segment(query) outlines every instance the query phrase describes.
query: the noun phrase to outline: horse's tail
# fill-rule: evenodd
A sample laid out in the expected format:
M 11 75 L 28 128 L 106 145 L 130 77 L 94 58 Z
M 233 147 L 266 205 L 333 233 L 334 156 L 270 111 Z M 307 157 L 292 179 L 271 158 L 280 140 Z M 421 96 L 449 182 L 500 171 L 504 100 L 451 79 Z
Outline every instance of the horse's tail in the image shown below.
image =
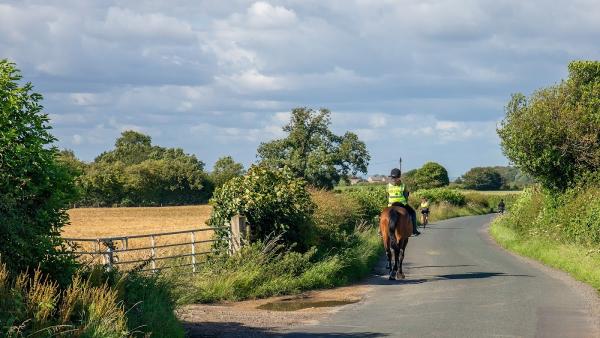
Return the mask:
M 388 226 L 388 234 L 390 242 L 391 247 L 397 252 L 400 248 L 397 241 L 395 233 L 396 227 L 397 222 L 399 218 L 399 213 L 395 210 L 393 208 L 389 209 Z

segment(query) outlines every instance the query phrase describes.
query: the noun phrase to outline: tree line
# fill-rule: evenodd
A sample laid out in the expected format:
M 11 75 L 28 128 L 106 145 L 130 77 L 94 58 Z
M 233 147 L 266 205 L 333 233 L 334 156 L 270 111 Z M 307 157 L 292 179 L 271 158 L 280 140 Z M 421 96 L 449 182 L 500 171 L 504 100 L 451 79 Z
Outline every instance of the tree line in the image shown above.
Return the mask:
M 178 148 L 165 148 L 153 144 L 150 136 L 131 130 L 122 133 L 115 143 L 114 149 L 102 153 L 89 163 L 78 160 L 72 150 L 64 150 L 59 153 L 58 162 L 64 165 L 74 179 L 78 197 L 73 206 L 151 206 L 197 204 L 208 202 L 215 189 L 231 179 L 244 174 L 244 167 L 229 156 L 222 157 L 215 164 L 212 172 L 207 172 L 202 161 Z M 312 187 L 330 189 L 341 181 L 359 172 L 366 173 L 368 162 L 370 158 L 365 144 L 353 133 L 347 132 L 343 135 L 335 135 L 330 129 L 330 111 L 323 109 L 317 111 L 307 108 L 297 108 L 291 111 L 290 122 L 282 129 L 288 134 L 284 138 L 262 143 L 257 150 L 258 163 L 267 167 L 280 169 L 289 168 L 296 177 L 303 178 Z

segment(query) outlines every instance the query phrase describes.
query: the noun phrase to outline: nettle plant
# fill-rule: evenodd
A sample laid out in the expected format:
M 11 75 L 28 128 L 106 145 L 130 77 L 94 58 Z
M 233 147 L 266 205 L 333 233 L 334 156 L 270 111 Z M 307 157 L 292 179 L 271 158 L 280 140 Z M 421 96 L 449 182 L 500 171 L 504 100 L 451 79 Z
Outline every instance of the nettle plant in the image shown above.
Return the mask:
M 297 250 L 307 250 L 311 242 L 312 217 L 315 207 L 306 188 L 306 183 L 303 179 L 297 178 L 289 168 L 273 169 L 265 166 L 257 165 L 250 167 L 246 175 L 233 178 L 215 191 L 210 203 L 213 207 L 213 211 L 208 223 L 212 227 L 220 227 L 229 224 L 231 218 L 237 214 L 244 215 L 251 226 L 251 240 L 264 240 L 281 234 L 283 239 L 288 244 L 296 243 Z M 227 231 L 217 231 L 218 238 L 225 239 L 228 233 Z

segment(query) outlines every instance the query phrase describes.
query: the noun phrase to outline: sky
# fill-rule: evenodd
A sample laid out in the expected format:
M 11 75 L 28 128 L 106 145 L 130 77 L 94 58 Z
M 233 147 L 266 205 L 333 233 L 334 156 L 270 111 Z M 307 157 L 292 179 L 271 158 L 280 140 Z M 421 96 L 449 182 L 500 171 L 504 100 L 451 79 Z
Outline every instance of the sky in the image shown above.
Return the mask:
M 181 148 L 202 160 L 209 171 L 218 158 L 229 155 L 246 167 L 255 162 L 258 144 L 286 136 L 280 128 L 289 121 L 289 112 L 295 107 L 326 108 L 332 111 L 332 130 L 337 134 L 354 131 L 367 146 L 371 156 L 368 174 L 386 174 L 403 158 L 403 170 L 420 167 L 427 161 L 436 161 L 448 169 L 450 177 L 456 178 L 474 166 L 507 165 L 496 130 L 512 93 L 530 94 L 537 89 L 555 84 L 567 77 L 567 64 L 574 59 L 600 60 L 600 2 L 595 0 L 543 1 L 462 0 L 448 1 L 367 1 L 363 0 L 315 1 L 288 1 L 116 0 L 12 1 L 0 0 L 0 57 L 15 61 L 23 76 L 44 98 L 45 112 L 49 114 L 58 147 L 72 149 L 81 160 L 91 161 L 102 152 L 113 148 L 115 140 L 123 130 L 134 130 L 150 135 L 155 145 Z

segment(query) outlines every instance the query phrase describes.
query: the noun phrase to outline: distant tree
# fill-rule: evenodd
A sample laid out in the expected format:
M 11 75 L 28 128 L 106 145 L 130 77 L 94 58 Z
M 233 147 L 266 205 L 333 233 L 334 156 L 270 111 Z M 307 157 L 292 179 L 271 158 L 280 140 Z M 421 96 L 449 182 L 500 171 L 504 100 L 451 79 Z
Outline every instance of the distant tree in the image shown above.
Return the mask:
M 58 152 L 57 156 L 57 160 L 60 164 L 64 165 L 71 175 L 71 176 L 76 177 L 82 175 L 84 172 L 87 164 L 77 158 L 72 150 L 68 149 L 65 149 Z
M 410 190 L 427 189 L 446 186 L 449 184 L 449 179 L 447 170 L 439 164 L 434 162 L 427 162 L 420 168 L 409 171 L 404 174 L 404 181 L 408 186 Z
M 121 133 L 123 134 L 115 141 L 115 149 L 101 154 L 93 161 L 97 163 L 102 162 L 108 163 L 121 162 L 127 165 L 138 164 L 147 159 L 150 158 L 152 152 L 155 151 L 160 152 L 160 147 L 153 147 L 151 143 L 151 137 L 135 131 L 128 130 Z
M 5 60 L 0 60 L 0 255 L 10 271 L 33 270 L 39 266 L 41 270 L 64 282 L 70 278 L 70 273 L 75 265 L 73 258 L 65 252 L 65 247 L 60 235 L 60 230 L 68 221 L 66 209 L 75 192 L 71 176 L 67 168 L 57 162 L 58 150 L 53 144 L 56 139 L 50 133 L 49 120 L 40 103 L 42 96 L 33 92 L 31 82 L 20 86 L 21 75 L 15 64 Z
M 462 177 L 463 184 L 464 188 L 468 189 L 481 190 L 496 190 L 500 189 L 503 185 L 503 181 L 502 177 L 496 169 L 488 167 L 476 167 L 471 169 L 466 173 Z
M 559 84 L 538 90 L 528 98 L 521 94 L 513 95 L 506 108 L 506 116 L 498 130 L 504 154 L 519 168 L 547 188 L 558 190 L 563 190 L 574 184 L 581 177 L 597 171 L 600 166 L 600 105 L 600 61 L 574 61 L 569 64 L 569 78 Z
M 231 179 L 235 177 L 242 176 L 244 173 L 243 164 L 235 162 L 231 156 L 226 156 L 218 159 L 214 166 L 213 170 L 210 175 L 211 178 L 215 187 L 216 188 L 221 187 L 225 183 Z
M 366 173 L 370 158 L 364 142 L 360 141 L 355 133 L 347 132 L 341 136 L 333 134 L 330 130 L 330 111 L 326 109 L 320 109 L 318 112 L 307 108 L 296 108 L 292 110 L 290 123 L 282 129 L 288 134 L 285 138 L 261 144 L 258 149 L 258 156 L 263 164 L 275 168 L 289 167 L 297 177 L 304 178 L 311 186 L 331 189 L 341 180 L 347 180 L 350 175 L 355 175 L 359 172 Z
M 529 176 L 521 172 L 517 167 L 511 166 L 493 166 L 495 167 L 490 167 L 501 175 L 503 183 L 502 189 L 513 190 L 523 189 L 525 187 L 534 183 L 533 179 Z
M 212 193 L 213 186 L 204 170 L 204 163 L 200 161 L 193 155 L 187 154 L 180 148 L 166 148 L 152 145 L 150 136 L 135 131 L 124 131 L 115 143 L 115 149 L 103 153 L 94 160 L 85 170 L 85 174 L 78 181 L 82 191 L 82 203 L 93 206 L 138 205 L 176 205 L 202 203 L 207 202 Z

